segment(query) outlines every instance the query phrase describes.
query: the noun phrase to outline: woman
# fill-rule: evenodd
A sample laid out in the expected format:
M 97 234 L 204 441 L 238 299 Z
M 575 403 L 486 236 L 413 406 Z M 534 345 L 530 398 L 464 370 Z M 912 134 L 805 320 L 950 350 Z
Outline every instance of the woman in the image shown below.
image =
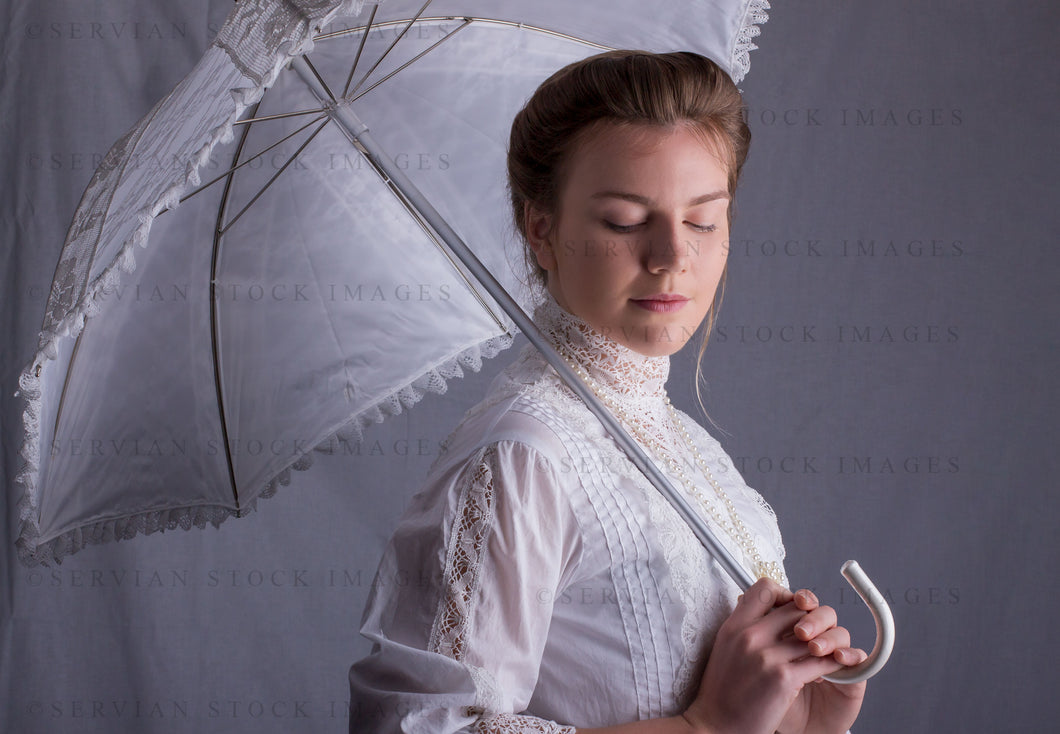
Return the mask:
M 783 548 L 773 512 L 739 477 L 717 442 L 665 398 L 669 360 L 714 313 L 716 291 L 724 276 L 732 198 L 749 141 L 739 92 L 718 66 L 698 55 L 612 52 L 569 65 L 544 83 L 513 123 L 508 163 L 513 212 L 544 294 L 534 319 L 562 354 L 672 478 L 737 557 L 761 579 L 742 597 L 668 504 L 618 450 L 600 425 L 533 348 L 528 347 L 455 430 L 386 550 L 362 629 L 374 650 L 351 668 L 351 732 L 713 732 L 845 732 L 860 708 L 865 685 L 837 686 L 818 678 L 864 659 L 830 610 L 805 589 L 793 595 L 784 588 Z

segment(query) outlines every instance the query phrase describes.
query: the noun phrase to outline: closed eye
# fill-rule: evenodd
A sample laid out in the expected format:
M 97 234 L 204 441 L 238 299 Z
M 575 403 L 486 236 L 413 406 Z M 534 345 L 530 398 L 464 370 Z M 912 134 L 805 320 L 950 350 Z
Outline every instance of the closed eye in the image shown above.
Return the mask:
M 707 233 L 716 231 L 717 225 L 712 224 L 708 225 L 701 225 L 690 222 L 685 222 L 689 227 L 698 232 L 702 232 Z
M 621 225 L 604 219 L 604 226 L 617 233 L 631 233 L 644 224 L 645 223 L 637 223 L 630 225 Z

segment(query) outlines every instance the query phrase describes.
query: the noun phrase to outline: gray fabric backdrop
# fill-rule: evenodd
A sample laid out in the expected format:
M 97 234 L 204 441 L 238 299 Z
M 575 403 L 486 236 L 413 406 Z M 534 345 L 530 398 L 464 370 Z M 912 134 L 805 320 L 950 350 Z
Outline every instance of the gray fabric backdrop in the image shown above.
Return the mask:
M 891 599 L 900 637 L 890 666 L 872 682 L 857 733 L 1049 731 L 1060 716 L 1056 672 L 1057 444 L 1051 421 L 1057 413 L 1058 236 L 1056 35 L 1060 13 L 1052 3 L 776 1 L 744 85 L 755 140 L 740 193 L 726 300 L 708 355 L 706 404 L 740 470 L 773 504 L 782 522 L 792 583 L 812 587 L 839 609 L 859 640 L 871 645 L 871 622 L 837 574 L 843 560 L 857 557 Z M 0 727 L 9 732 L 344 732 L 347 665 L 366 650 L 355 631 L 380 551 L 394 518 L 438 451 L 438 442 L 508 356 L 371 433 L 360 453 L 323 460 L 250 517 L 207 531 L 177 532 L 86 550 L 54 569 L 25 569 L 15 559 L 11 543 L 21 404 L 13 395 L 19 370 L 30 359 L 66 226 L 97 161 L 115 140 L 192 67 L 230 7 L 227 1 L 50 0 L 3 4 L 0 146 L 3 176 L 0 210 L 3 305 L 0 410 L 7 498 L 0 569 Z M 670 385 L 676 402 L 691 408 L 691 355 L 681 355 Z

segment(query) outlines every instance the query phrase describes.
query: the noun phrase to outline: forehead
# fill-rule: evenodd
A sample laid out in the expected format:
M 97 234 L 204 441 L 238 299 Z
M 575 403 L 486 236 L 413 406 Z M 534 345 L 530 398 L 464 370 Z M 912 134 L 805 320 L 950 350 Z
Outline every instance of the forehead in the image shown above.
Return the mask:
M 728 189 L 729 167 L 722 146 L 714 135 L 693 122 L 672 125 L 622 124 L 608 121 L 589 126 L 574 142 L 565 160 L 563 182 L 578 188 L 600 184 L 632 183 L 650 188 L 697 188 L 704 187 Z

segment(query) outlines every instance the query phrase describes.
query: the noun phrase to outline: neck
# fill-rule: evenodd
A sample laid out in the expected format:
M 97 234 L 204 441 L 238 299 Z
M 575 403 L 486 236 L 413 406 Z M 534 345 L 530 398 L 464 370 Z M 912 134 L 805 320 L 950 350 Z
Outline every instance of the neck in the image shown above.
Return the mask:
M 564 358 L 572 359 L 587 372 L 599 386 L 618 395 L 630 397 L 665 397 L 665 384 L 669 370 L 669 356 L 655 357 L 642 355 L 596 330 L 581 318 L 566 311 L 549 295 L 535 311 L 535 321 Z

